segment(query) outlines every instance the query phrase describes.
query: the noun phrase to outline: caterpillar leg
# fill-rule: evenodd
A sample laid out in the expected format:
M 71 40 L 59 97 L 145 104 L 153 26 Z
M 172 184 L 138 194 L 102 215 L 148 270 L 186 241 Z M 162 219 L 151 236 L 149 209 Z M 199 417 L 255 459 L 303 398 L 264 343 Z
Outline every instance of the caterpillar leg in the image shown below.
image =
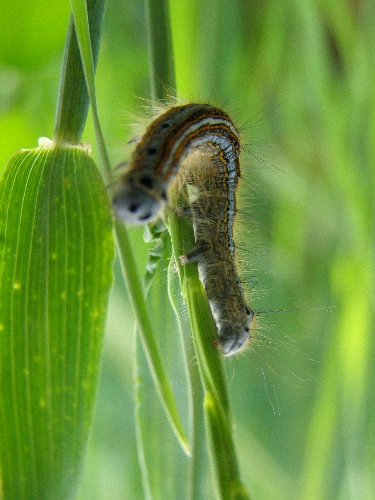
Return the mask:
M 176 209 L 176 213 L 178 217 L 182 217 L 193 214 L 192 213 L 192 208 L 189 206 L 186 206 L 182 207 L 177 207 Z
M 205 205 L 199 202 L 194 202 L 187 206 L 180 206 L 176 208 L 176 213 L 178 217 L 191 216 L 199 216 L 206 213 L 206 210 Z
M 179 257 L 182 265 L 186 265 L 187 263 L 194 262 L 198 262 L 204 260 L 206 254 L 212 250 L 212 247 L 210 243 L 204 240 L 198 240 L 195 245 L 193 249 L 188 253 Z

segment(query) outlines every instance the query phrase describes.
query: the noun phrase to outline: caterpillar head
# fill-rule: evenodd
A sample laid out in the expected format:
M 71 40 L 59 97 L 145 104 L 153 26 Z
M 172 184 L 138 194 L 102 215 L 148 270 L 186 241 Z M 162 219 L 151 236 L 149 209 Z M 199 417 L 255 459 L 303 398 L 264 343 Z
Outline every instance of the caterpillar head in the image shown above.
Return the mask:
M 116 217 L 121 220 L 135 225 L 139 225 L 148 223 L 160 217 L 166 205 L 167 197 L 164 186 L 151 175 L 138 172 L 130 172 L 122 177 L 121 182 L 121 187 L 115 194 L 112 201 L 112 206 Z

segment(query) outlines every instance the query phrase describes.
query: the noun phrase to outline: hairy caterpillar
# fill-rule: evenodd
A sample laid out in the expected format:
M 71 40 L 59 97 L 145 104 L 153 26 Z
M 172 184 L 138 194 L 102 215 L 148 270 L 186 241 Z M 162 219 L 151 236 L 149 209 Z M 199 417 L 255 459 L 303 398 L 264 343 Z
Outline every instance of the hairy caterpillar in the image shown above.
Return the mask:
M 128 171 L 122 176 L 120 186 L 113 198 L 113 209 L 118 218 L 133 224 L 145 224 L 159 217 L 168 201 L 168 190 L 181 171 L 182 165 L 190 154 L 193 158 L 184 174 L 189 185 L 195 188 L 195 197 L 184 211 L 192 214 L 196 245 L 188 254 L 180 257 L 181 263 L 197 262 L 200 278 L 204 286 L 218 331 L 217 347 L 226 357 L 239 351 L 250 337 L 250 327 L 254 314 L 245 302 L 242 285 L 235 264 L 235 246 L 233 238 L 233 229 L 236 212 L 236 190 L 240 173 L 239 157 L 240 151 L 240 137 L 238 131 L 227 114 L 220 109 L 207 104 L 188 104 L 173 107 L 154 120 L 149 126 L 134 151 Z

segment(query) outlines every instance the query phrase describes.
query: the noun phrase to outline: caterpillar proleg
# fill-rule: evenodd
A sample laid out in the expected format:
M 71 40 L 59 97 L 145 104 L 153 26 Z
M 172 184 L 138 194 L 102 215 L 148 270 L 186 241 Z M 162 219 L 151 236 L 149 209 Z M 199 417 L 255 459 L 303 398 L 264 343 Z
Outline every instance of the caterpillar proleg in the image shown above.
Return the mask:
M 240 350 L 250 337 L 250 327 L 254 314 L 245 301 L 242 284 L 236 268 L 233 229 L 236 212 L 236 192 L 240 171 L 239 157 L 240 153 L 240 137 L 237 129 L 227 114 L 219 108 L 206 104 L 189 104 L 173 107 L 158 117 L 150 124 L 133 153 L 128 171 L 122 176 L 120 186 L 113 198 L 113 209 L 118 218 L 133 224 L 144 224 L 160 217 L 168 201 L 170 188 L 177 177 L 186 182 L 193 192 L 189 207 L 179 209 L 180 215 L 188 212 L 192 215 L 196 246 L 188 253 L 180 257 L 181 263 L 197 262 L 200 279 L 204 286 L 218 331 L 216 346 L 226 356 L 234 354 Z

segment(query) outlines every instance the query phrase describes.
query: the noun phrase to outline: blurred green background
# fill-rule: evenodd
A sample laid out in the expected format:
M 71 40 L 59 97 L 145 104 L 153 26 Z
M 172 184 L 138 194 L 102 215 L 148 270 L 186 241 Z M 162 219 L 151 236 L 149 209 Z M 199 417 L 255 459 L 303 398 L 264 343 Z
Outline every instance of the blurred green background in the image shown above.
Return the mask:
M 253 307 L 259 312 L 254 348 L 226 362 L 240 468 L 252 499 L 329 499 L 375 499 L 374 314 L 375 68 L 375 4 L 370 0 L 272 0 L 260 2 L 249 0 L 172 0 L 171 11 L 178 89 L 185 98 L 224 106 L 241 128 L 247 151 L 243 155 L 244 182 L 241 188 L 241 258 Z M 64 41 L 69 17 L 69 2 L 17 1 L 2 4 L 0 26 L 0 165 L 17 149 L 35 147 L 39 136 L 52 136 Z M 142 498 L 133 416 L 134 320 L 117 264 L 116 278 L 110 304 L 97 411 L 79 500 Z M 97 92 L 100 116 L 111 159 L 116 166 L 127 154 L 132 112 L 141 114 L 142 98 L 150 98 L 144 3 L 108 0 L 97 74 Z M 142 270 L 147 256 L 141 231 L 131 229 Z M 83 139 L 95 141 L 90 118 Z M 165 440 L 175 440 L 166 426 Z M 170 343 L 178 340 L 168 332 Z

